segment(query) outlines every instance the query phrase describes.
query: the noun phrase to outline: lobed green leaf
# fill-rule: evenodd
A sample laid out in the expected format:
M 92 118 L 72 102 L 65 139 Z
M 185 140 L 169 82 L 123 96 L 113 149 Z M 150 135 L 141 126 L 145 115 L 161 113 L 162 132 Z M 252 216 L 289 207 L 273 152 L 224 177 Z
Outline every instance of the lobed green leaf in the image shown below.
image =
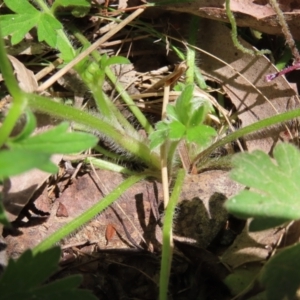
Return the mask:
M 25 13 L 21 15 L 8 15 L 0 16 L 0 22 L 2 33 L 4 37 L 10 35 L 11 35 L 11 44 L 14 45 L 20 42 L 31 29 L 38 23 L 39 19 L 39 13 L 37 10 L 35 14 L 31 14 Z
M 58 37 L 57 30 L 58 30 L 63 28 L 62 24 L 53 17 L 50 15 L 46 13 L 41 13 L 37 28 L 39 42 L 44 41 L 48 43 L 51 47 L 56 48 L 57 48 L 57 35 Z
M 217 134 L 214 128 L 213 128 L 209 126 L 200 124 L 200 125 L 187 129 L 186 137 L 188 142 L 193 142 L 198 144 L 199 145 L 204 147 L 205 146 L 211 141 L 212 137 L 216 135 Z
M 300 200 L 299 202 L 300 188 L 299 182 L 300 178 L 300 151 L 291 145 L 282 143 L 276 146 L 274 150 L 274 162 L 268 155 L 261 151 L 255 151 L 252 153 L 243 153 L 236 156 L 233 160 L 234 168 L 231 173 L 231 178 L 253 189 L 245 190 L 228 200 L 225 205 L 229 212 L 241 218 L 254 218 L 253 224 L 249 225 L 251 230 L 260 230 L 276 226 L 288 221 L 300 219 Z

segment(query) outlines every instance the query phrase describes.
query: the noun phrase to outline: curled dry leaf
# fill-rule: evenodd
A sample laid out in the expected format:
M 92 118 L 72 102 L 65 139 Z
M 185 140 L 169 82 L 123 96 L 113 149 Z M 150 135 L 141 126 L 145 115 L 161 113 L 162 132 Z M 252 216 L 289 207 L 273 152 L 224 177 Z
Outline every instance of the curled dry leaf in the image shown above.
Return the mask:
M 282 30 L 277 18 L 277 16 L 267 0 L 262 0 L 258 1 L 254 0 L 230 0 L 230 7 L 236 18 L 237 25 L 243 27 L 249 27 L 268 34 L 282 34 Z M 169 10 L 193 14 L 200 16 L 204 18 L 212 19 L 224 22 L 229 22 L 225 8 L 225 1 L 215 0 L 194 0 L 179 4 L 173 4 L 163 7 Z M 285 18 L 288 24 L 292 34 L 295 39 L 300 39 L 300 1 L 284 0 L 278 0 L 281 10 L 284 12 Z M 158 6 L 161 0 L 155 0 L 154 2 L 156 2 Z

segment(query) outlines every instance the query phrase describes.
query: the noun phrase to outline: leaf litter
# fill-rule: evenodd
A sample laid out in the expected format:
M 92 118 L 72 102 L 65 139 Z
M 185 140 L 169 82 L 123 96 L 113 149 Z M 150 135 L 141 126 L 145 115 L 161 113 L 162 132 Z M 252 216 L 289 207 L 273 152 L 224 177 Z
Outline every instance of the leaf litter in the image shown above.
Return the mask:
M 115 284 L 113 277 L 128 276 L 128 283 L 134 274 L 127 271 L 130 266 L 136 266 L 138 270 L 146 267 L 143 261 L 148 263 L 147 268 L 151 278 L 156 278 L 159 263 L 155 257 L 142 251 L 138 254 L 131 250 L 140 250 L 137 245 L 152 253 L 160 247 L 158 217 L 163 212 L 154 210 L 152 200 L 158 206 L 162 199 L 159 183 L 142 182 L 116 205 L 107 209 L 104 213 L 94 219 L 81 230 L 60 243 L 64 249 L 64 255 L 77 256 L 77 264 L 86 265 L 86 270 L 95 269 L 92 260 L 100 261 L 106 255 L 114 262 L 110 264 L 106 263 L 102 267 L 97 263 L 96 269 L 102 269 L 103 273 L 98 272 L 99 280 L 108 285 L 101 292 L 117 297 L 110 291 Z M 294 91 L 284 78 L 278 78 L 275 84 L 263 82 L 264 74 L 274 72 L 275 68 L 266 58 L 250 58 L 237 52 L 233 47 L 229 38 L 229 31 L 223 26 L 204 19 L 205 28 L 215 31 L 204 30 L 200 33 L 202 41 L 210 41 L 198 45 L 204 50 L 215 55 L 228 64 L 222 63 L 206 55 L 200 65 L 206 78 L 220 83 L 236 107 L 243 126 L 274 114 L 274 108 L 279 112 L 284 112 L 293 100 L 293 108 L 298 106 L 298 100 Z M 228 217 L 222 206 L 224 200 L 237 193 L 242 187 L 238 185 L 232 186 L 233 182 L 229 180 L 226 171 L 218 172 L 210 171 L 210 175 L 206 173 L 193 177 L 183 193 L 187 193 L 187 213 L 180 216 L 185 210 L 182 206 L 175 221 L 175 233 L 183 232 L 182 236 L 189 245 L 181 244 L 181 252 L 176 259 L 180 260 L 183 252 L 185 257 L 182 263 L 174 266 L 180 279 L 187 276 L 187 269 L 191 267 L 189 260 L 196 259 L 195 253 L 187 259 L 194 246 L 199 252 L 199 240 L 201 240 L 200 246 L 207 247 L 225 224 Z M 13 234 L 5 236 L 10 257 L 17 257 L 27 248 L 33 247 L 47 235 L 85 210 L 92 204 L 103 197 L 103 191 L 95 186 L 96 178 L 91 174 L 81 176 L 64 190 L 58 192 L 58 201 L 44 206 L 42 198 L 37 197 L 33 204 L 37 207 L 43 207 L 49 216 L 40 220 L 36 226 L 31 218 Z M 234 268 L 254 261 L 267 259 L 270 250 L 264 246 L 277 242 L 282 232 L 267 231 L 263 233 L 249 233 L 246 226 L 244 230 L 237 238 L 231 248 L 245 250 L 248 246 L 252 251 L 239 258 L 228 249 L 220 260 Z M 221 217 L 214 232 L 211 230 L 205 235 L 197 233 L 198 228 L 186 228 L 197 222 L 197 217 L 190 221 L 186 220 L 195 210 L 199 209 L 201 217 L 199 217 L 201 230 L 211 229 L 216 219 L 214 213 L 209 212 L 209 201 L 214 193 L 218 194 L 217 201 Z M 112 184 L 123 180 L 121 175 L 111 174 L 107 171 L 97 171 L 106 188 L 110 189 Z M 251 149 L 263 149 L 268 153 L 274 142 L 263 138 L 263 142 L 255 140 L 254 144 L 247 146 Z M 157 297 L 154 291 L 151 295 L 144 275 L 138 272 L 138 281 L 150 297 Z M 94 289 L 93 281 L 88 271 L 85 275 L 85 285 Z M 67 212 L 57 215 L 59 205 L 63 205 Z M 129 249 L 118 256 L 113 250 L 124 248 Z M 197 207 L 200 198 L 205 204 L 203 209 Z M 193 271 L 197 274 L 199 266 L 204 263 L 200 260 Z M 211 182 L 219 183 L 220 187 L 211 188 Z M 113 226 L 116 234 L 106 234 Z M 251 236 L 246 243 L 239 238 Z M 151 283 L 156 291 L 157 283 L 154 279 Z M 129 292 L 124 281 L 123 292 Z M 120 263 L 129 265 L 125 268 L 120 267 Z M 209 274 L 210 281 L 216 274 Z M 230 254 L 232 260 L 238 260 L 230 264 Z M 200 252 L 204 257 L 209 254 Z M 178 286 L 178 291 L 185 286 Z M 199 288 L 192 295 L 199 293 Z M 109 250 L 111 254 L 103 254 Z M 271 105 L 264 97 L 271 101 Z

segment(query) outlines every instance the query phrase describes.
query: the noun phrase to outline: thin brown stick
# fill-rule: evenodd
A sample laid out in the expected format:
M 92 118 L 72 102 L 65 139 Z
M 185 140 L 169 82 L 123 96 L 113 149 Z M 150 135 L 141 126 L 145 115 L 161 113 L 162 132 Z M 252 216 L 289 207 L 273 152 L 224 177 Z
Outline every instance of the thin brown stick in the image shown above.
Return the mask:
M 65 74 L 78 63 L 95 50 L 103 43 L 113 36 L 119 31 L 133 20 L 144 11 L 144 8 L 140 8 L 137 10 L 129 16 L 119 24 L 102 37 L 99 39 L 83 52 L 81 53 L 73 60 L 60 70 L 53 76 L 43 83 L 37 90 L 37 92 L 39 92 L 43 91 L 49 87 L 61 77 Z

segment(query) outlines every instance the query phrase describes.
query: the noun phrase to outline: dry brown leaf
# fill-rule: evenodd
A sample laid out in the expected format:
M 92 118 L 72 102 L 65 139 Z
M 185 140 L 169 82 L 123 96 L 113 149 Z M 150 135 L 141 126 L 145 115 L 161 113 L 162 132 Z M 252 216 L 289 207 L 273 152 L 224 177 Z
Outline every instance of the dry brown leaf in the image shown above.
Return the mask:
M 278 22 L 277 16 L 269 4 L 269 0 L 230 0 L 230 7 L 235 16 L 236 20 L 238 26 L 249 27 L 268 34 L 282 34 L 282 29 Z M 164 7 L 169 10 L 194 14 L 205 18 L 212 19 L 224 22 L 229 22 L 225 8 L 225 0 L 195 0 L 179 4 L 174 4 Z M 300 1 L 284 0 L 279 0 L 280 7 L 283 11 L 292 34 L 295 39 L 300 39 Z M 157 2 L 159 6 L 160 0 L 150 1 L 153 2 Z
M 278 228 L 274 228 L 262 231 L 256 232 L 248 232 L 248 226 L 250 221 L 248 220 L 247 224 L 241 234 L 237 236 L 234 242 L 226 251 L 221 258 L 221 262 L 231 267 L 232 268 L 236 268 L 242 265 L 250 262 L 261 261 L 265 260 L 270 254 L 273 249 L 273 246 L 276 245 L 283 232 L 284 229 L 279 230 Z
M 66 217 L 70 216 L 68 214 L 68 212 L 66 208 L 65 205 L 59 202 L 59 204 L 58 208 L 56 212 L 56 216 L 59 217 Z
M 10 55 L 8 55 L 8 57 L 12 64 L 16 74 L 19 85 L 22 90 L 26 92 L 33 92 L 37 89 L 38 85 L 37 81 L 32 71 L 26 68 L 24 64 L 14 57 Z
M 230 35 L 230 30 L 222 24 L 208 19 L 202 19 L 200 27 L 206 30 L 199 30 L 199 47 L 208 53 L 216 56 L 218 60 L 205 53 L 200 53 L 200 68 L 204 75 L 208 78 L 219 83 L 225 90 L 237 109 L 239 118 L 242 122 L 243 127 L 276 114 L 285 112 L 289 109 L 293 109 L 299 106 L 299 100 L 296 93 L 284 77 L 280 77 L 271 82 L 265 82 L 265 75 L 276 72 L 277 70 L 268 59 L 263 56 L 252 56 L 241 52 L 234 47 Z M 255 142 L 247 141 L 248 150 L 259 149 L 269 152 L 273 144 L 274 134 L 283 130 L 282 125 L 275 130 L 262 135 Z M 248 43 L 241 41 L 247 48 L 251 47 Z M 272 136 L 267 139 L 268 134 Z M 228 63 L 225 66 L 224 62 Z
M 162 240 L 161 229 L 157 226 L 156 213 L 154 207 L 163 202 L 161 184 L 147 181 L 143 181 L 136 184 L 123 194 L 117 205 L 113 205 L 87 224 L 79 231 L 62 241 L 62 245 L 76 244 L 95 241 L 100 249 L 115 248 L 127 248 L 135 243 L 144 247 L 159 249 Z M 174 232 L 178 239 L 188 241 L 192 240 L 202 246 L 207 246 L 214 238 L 226 221 L 227 214 L 222 205 L 225 200 L 239 191 L 242 187 L 228 178 L 227 171 L 210 171 L 202 174 L 187 177 L 181 196 L 181 202 L 175 218 L 174 227 Z M 47 236 L 56 231 L 62 226 L 84 212 L 93 205 L 102 199 L 104 193 L 112 190 L 123 181 L 123 175 L 104 170 L 98 170 L 97 175 L 87 174 L 79 178 L 63 192 L 59 200 L 55 202 L 50 212 L 50 217 L 41 224 L 30 223 L 18 229 L 23 233 L 18 236 L 7 235 L 6 239 L 9 255 L 17 256 L 26 249 L 34 247 Z M 69 216 L 63 218 L 55 216 L 60 202 L 66 207 Z M 109 235 L 109 242 L 107 246 L 107 228 L 108 224 L 113 224 L 114 230 L 119 234 Z M 34 204 L 40 208 L 38 198 Z
M 28 202 L 36 190 L 43 185 L 50 175 L 50 174 L 43 171 L 36 169 L 34 169 L 20 175 L 14 176 L 4 182 L 3 195 L 3 204 L 6 211 L 6 215 L 11 222 L 16 219 L 23 208 Z M 57 165 L 61 159 L 63 155 L 54 155 L 51 161 Z

